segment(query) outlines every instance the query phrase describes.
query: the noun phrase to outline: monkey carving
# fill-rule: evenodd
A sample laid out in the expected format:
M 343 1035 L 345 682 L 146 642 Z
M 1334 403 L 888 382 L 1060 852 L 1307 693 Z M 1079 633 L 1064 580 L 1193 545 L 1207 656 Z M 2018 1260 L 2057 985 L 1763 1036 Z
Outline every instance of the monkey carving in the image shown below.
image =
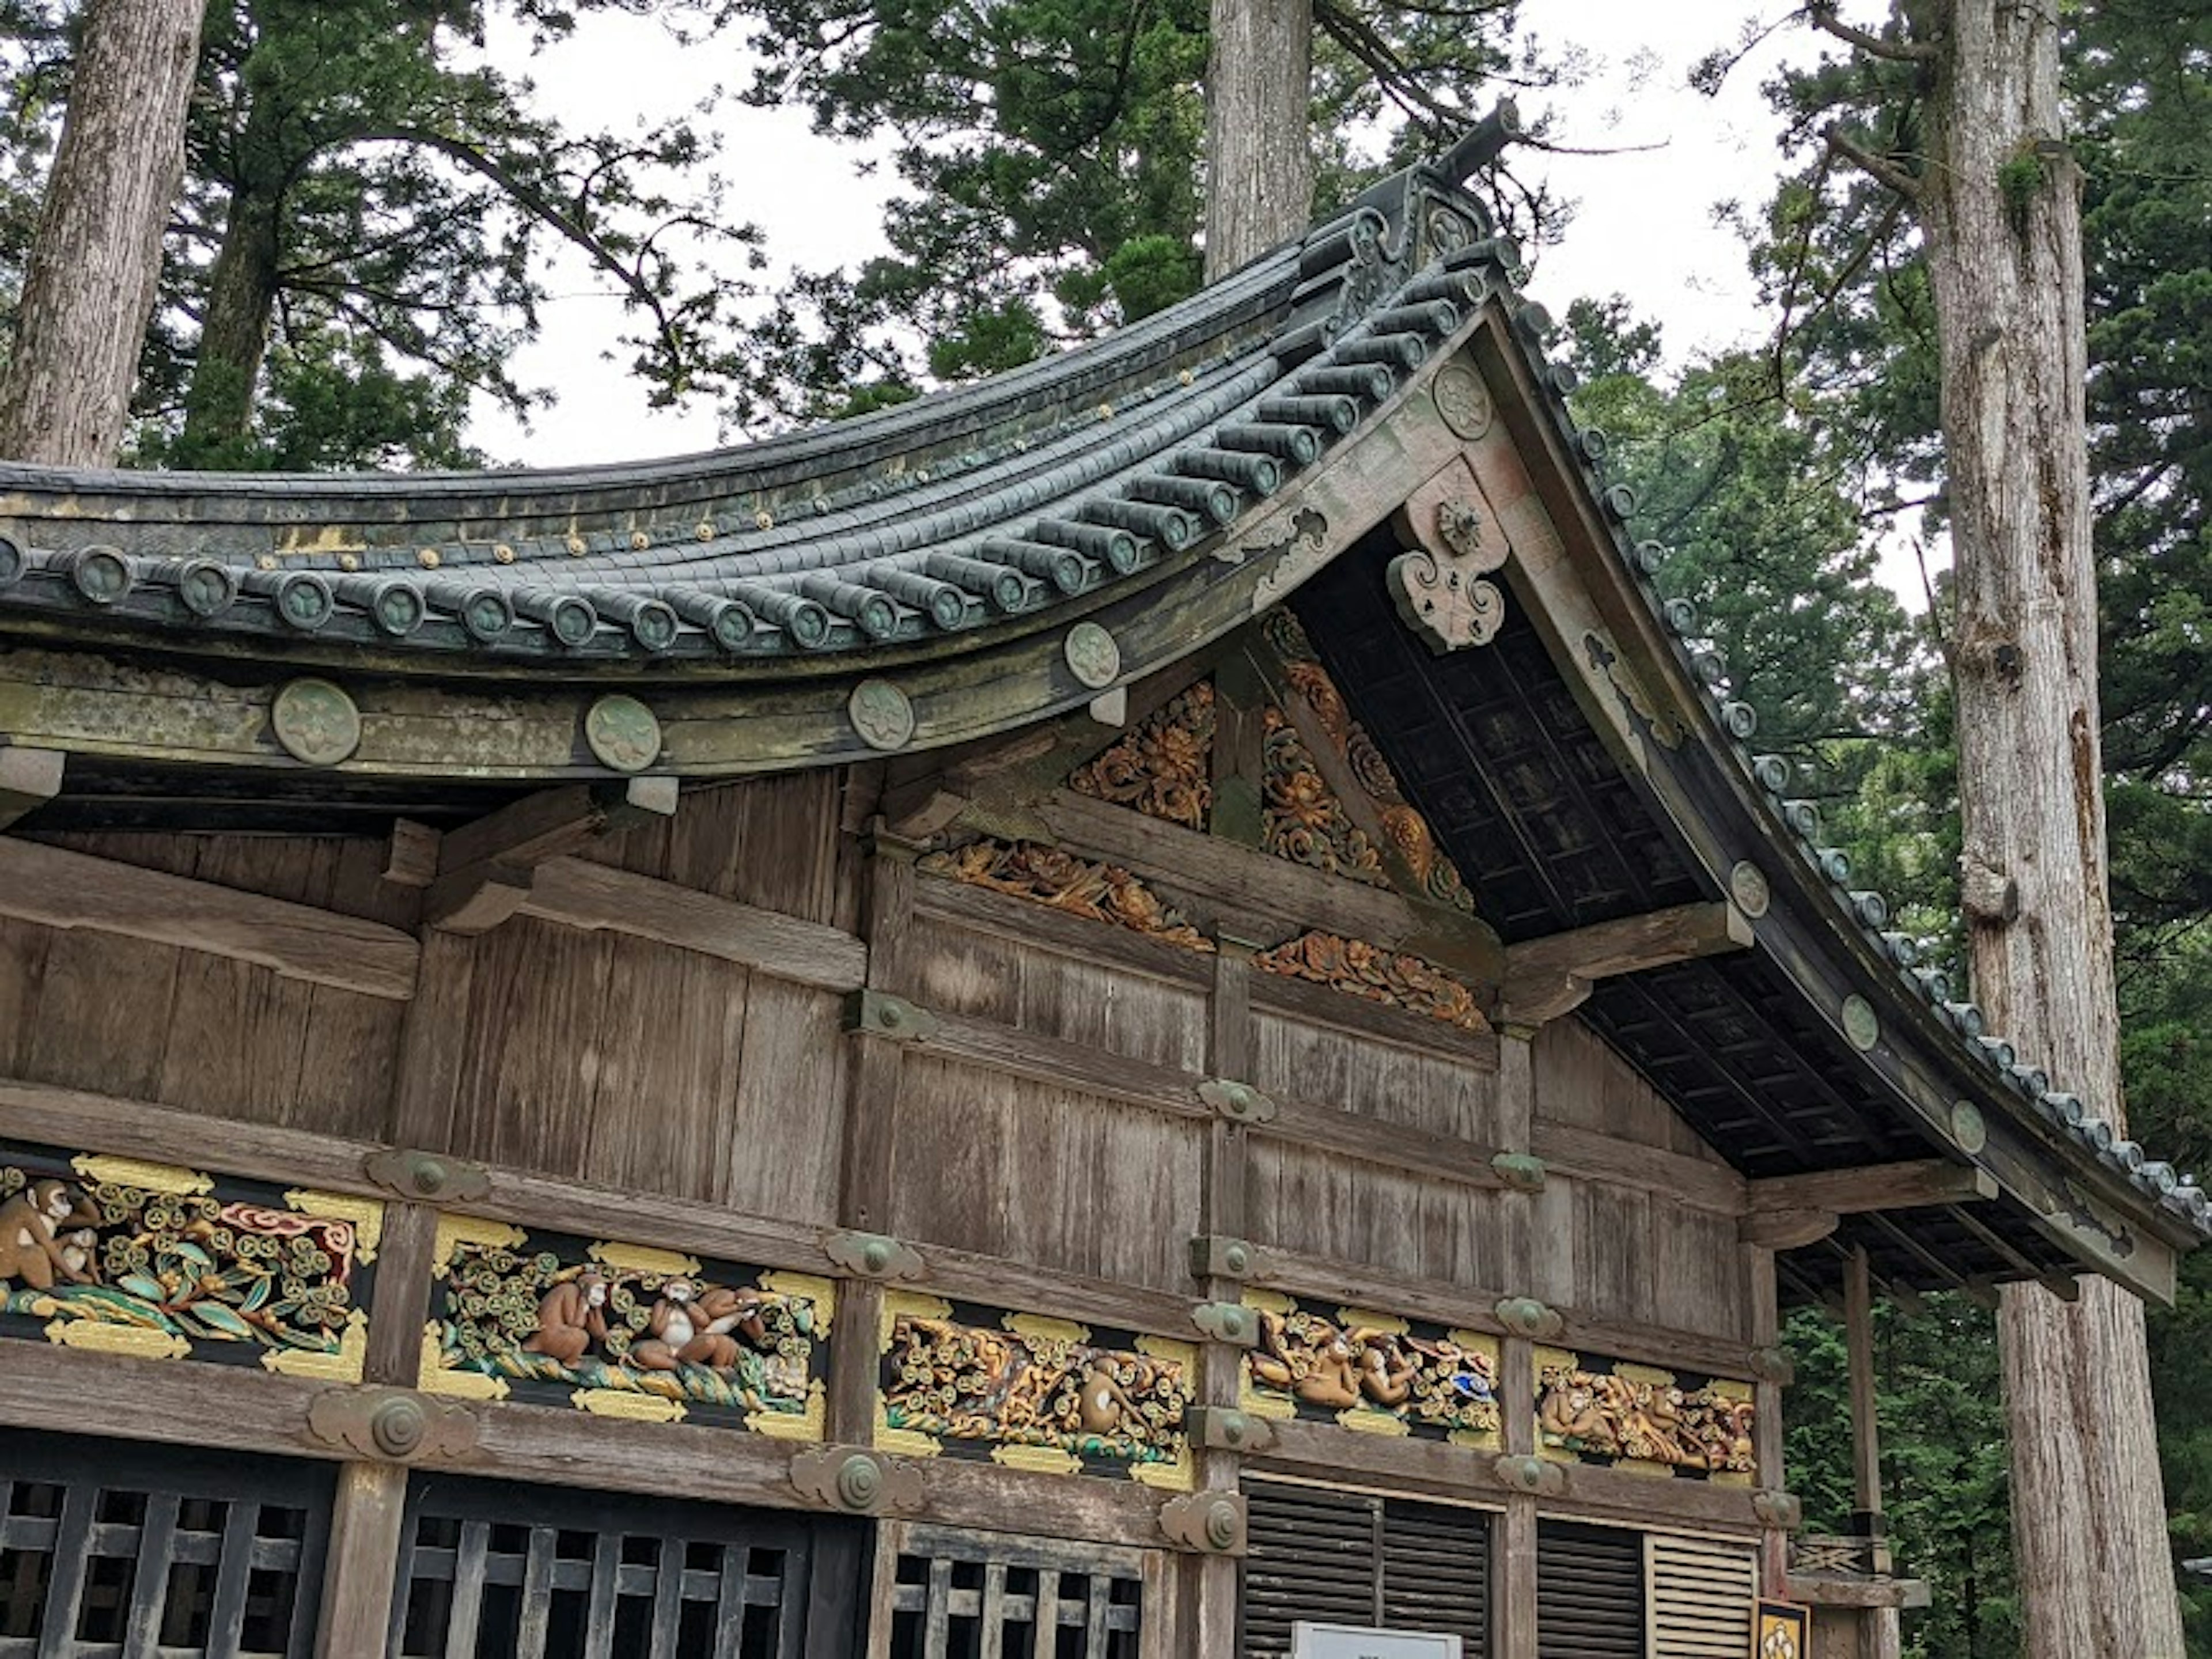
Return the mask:
M 1134 1419 L 1139 1411 L 1115 1376 L 1114 1361 L 1105 1354 L 1093 1357 L 1078 1389 L 1078 1416 L 1084 1431 L 1095 1435 L 1109 1435 L 1120 1427 L 1125 1413 Z
M 586 1272 L 575 1279 L 554 1285 L 539 1303 L 537 1329 L 522 1345 L 525 1350 L 543 1354 L 565 1366 L 575 1366 L 595 1340 L 604 1341 L 609 1333 L 604 1311 L 609 1287 L 599 1273 Z
M 44 1178 L 0 1204 L 0 1281 L 20 1279 L 33 1290 L 46 1291 L 59 1280 L 73 1285 L 95 1282 L 90 1268 L 91 1244 L 83 1235 L 90 1230 L 64 1232 L 66 1224 L 81 1217 L 76 1197 L 65 1182 Z
M 672 1372 L 683 1363 L 717 1369 L 733 1365 L 740 1352 L 738 1344 L 725 1332 L 711 1328 L 716 1322 L 702 1310 L 696 1287 L 685 1278 L 668 1279 L 648 1318 L 648 1339 L 634 1343 L 629 1351 L 631 1362 L 645 1370 Z
M 1358 1358 L 1361 1386 L 1369 1400 L 1385 1408 L 1404 1405 L 1412 1395 L 1412 1382 L 1419 1366 L 1387 1337 L 1370 1337 L 1363 1346 Z

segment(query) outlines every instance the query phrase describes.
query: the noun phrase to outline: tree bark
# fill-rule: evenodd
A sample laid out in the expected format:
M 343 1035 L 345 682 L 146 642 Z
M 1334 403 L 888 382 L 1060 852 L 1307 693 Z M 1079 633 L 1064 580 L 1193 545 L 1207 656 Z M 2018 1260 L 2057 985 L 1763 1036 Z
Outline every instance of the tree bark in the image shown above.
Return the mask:
M 247 460 L 242 452 L 252 426 L 258 377 L 266 350 L 277 292 L 281 250 L 278 193 L 249 179 L 236 184 L 227 216 L 224 237 L 210 274 L 208 299 L 185 398 L 185 417 L 177 453 L 179 464 L 190 467 L 244 466 Z
M 1207 102 L 1205 279 L 1210 283 L 1307 228 L 1311 208 L 1313 170 L 1309 132 L 1313 20 L 1312 0 L 1211 0 Z
M 204 0 L 88 0 L 66 116 L 26 273 L 15 345 L 0 386 L 0 455 L 27 461 L 88 467 L 112 464 L 122 440 L 146 325 L 155 302 L 165 225 L 182 179 L 185 105 L 193 80 Z
M 1936 309 L 1958 611 L 1954 638 L 1962 812 L 1967 863 L 2011 885 L 2011 902 L 1969 908 L 1974 993 L 1996 1030 L 2120 1127 L 2121 1097 L 2098 707 L 2096 617 L 2084 398 L 2086 354 L 2079 172 L 2062 144 L 2057 8 L 2011 0 L 1940 0 L 1935 12 L 1929 159 L 1917 191 Z M 2008 1287 L 2000 1312 L 2018 1572 L 2032 1659 L 2179 1659 L 2184 1651 L 2160 1487 L 2141 1304 L 2100 1277 L 2070 1307 L 2037 1285 Z

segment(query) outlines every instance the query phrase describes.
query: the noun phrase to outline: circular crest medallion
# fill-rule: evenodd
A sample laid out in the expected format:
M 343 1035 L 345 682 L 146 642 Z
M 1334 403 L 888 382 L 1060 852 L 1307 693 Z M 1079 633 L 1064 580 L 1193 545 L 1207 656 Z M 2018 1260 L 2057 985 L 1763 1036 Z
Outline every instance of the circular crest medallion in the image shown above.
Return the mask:
M 1493 418 L 1493 405 L 1487 390 L 1475 373 L 1463 364 L 1448 364 L 1433 381 L 1433 396 L 1445 424 L 1456 435 L 1468 441 L 1479 439 L 1489 430 Z
M 351 757 L 361 742 L 362 725 L 358 709 L 349 695 L 337 685 L 319 678 L 303 678 L 289 682 L 277 694 L 271 709 L 272 731 L 287 752 L 305 764 L 319 767 L 336 766 Z
M 1063 647 L 1064 659 L 1078 681 L 1092 690 L 1101 690 L 1111 684 L 1121 670 L 1120 647 L 1108 630 L 1096 623 L 1086 621 L 1077 623 L 1066 636 Z
M 1880 1025 L 1878 1018 L 1871 1005 L 1863 998 L 1855 994 L 1845 998 L 1841 1010 L 1844 1031 L 1853 1047 L 1863 1052 L 1874 1049 L 1880 1038 Z
M 1765 916 L 1771 902 L 1771 894 L 1767 878 L 1759 866 L 1747 860 L 1737 863 L 1731 871 L 1729 880 L 1730 894 L 1736 906 L 1748 917 L 1755 919 Z
M 1963 1099 L 1954 1102 L 1950 1113 L 1950 1124 L 1953 1138 L 1961 1149 L 1971 1154 L 1979 1152 L 1986 1145 L 1987 1136 L 1985 1122 L 1978 1109 L 1972 1102 Z
M 616 771 L 635 774 L 651 764 L 659 757 L 663 736 L 659 724 L 651 710 L 635 698 L 616 693 L 599 698 L 586 714 L 583 732 L 589 751 L 603 764 Z
M 1436 206 L 1430 210 L 1425 222 L 1430 257 L 1433 258 L 1455 252 L 1468 245 L 1471 238 L 1470 226 L 1466 219 L 1449 208 Z
M 916 722 L 910 700 L 896 685 L 881 679 L 868 679 L 855 687 L 848 700 L 848 715 L 856 732 L 869 746 L 883 751 L 901 749 L 914 737 Z

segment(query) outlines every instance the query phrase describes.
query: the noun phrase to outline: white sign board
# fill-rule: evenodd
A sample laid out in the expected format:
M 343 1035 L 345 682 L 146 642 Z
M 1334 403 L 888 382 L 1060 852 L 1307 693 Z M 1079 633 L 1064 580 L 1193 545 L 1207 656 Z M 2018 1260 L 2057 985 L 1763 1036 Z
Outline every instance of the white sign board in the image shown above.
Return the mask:
M 1291 1659 L 1462 1659 L 1462 1647 L 1459 1637 L 1299 1622 L 1294 1626 Z

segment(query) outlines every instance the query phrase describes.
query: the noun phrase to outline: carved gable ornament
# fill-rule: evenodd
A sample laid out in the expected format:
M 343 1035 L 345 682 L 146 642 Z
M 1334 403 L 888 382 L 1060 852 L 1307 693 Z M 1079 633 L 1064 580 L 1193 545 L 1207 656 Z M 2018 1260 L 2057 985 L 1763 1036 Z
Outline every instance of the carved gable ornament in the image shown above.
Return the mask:
M 1387 577 L 1393 601 L 1403 622 L 1437 654 L 1485 645 L 1495 637 L 1505 617 L 1502 589 L 1485 577 L 1502 566 L 1509 549 L 1486 507 L 1455 494 L 1409 512 L 1422 545 L 1392 560 Z

